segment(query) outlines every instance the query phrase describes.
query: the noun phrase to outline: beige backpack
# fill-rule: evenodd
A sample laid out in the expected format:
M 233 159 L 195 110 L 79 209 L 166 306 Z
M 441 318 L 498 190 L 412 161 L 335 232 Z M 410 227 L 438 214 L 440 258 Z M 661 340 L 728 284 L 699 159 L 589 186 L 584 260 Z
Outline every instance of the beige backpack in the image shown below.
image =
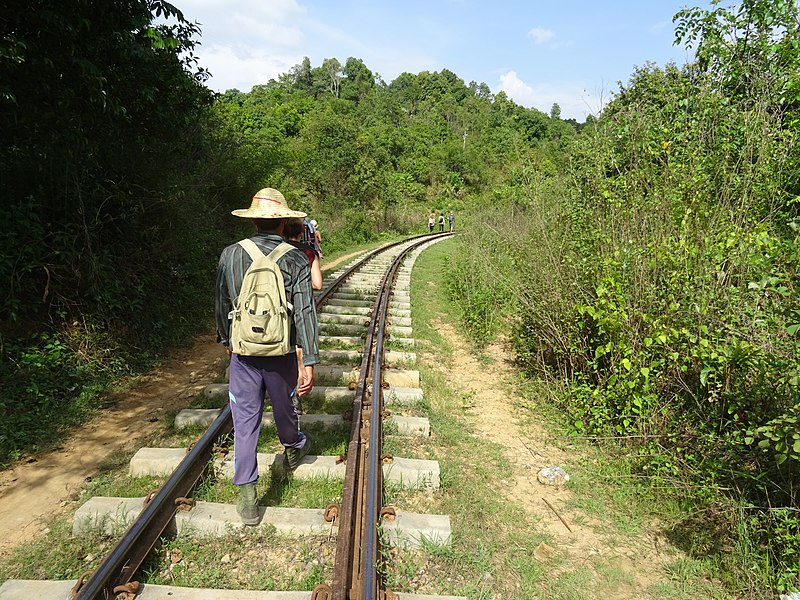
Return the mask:
M 266 256 L 250 238 L 239 242 L 254 261 L 245 273 L 239 295 L 233 310 L 228 314 L 231 321 L 231 348 L 233 353 L 245 356 L 282 356 L 293 351 L 290 341 L 291 313 L 293 307 L 286 299 L 283 275 L 276 261 L 294 247 L 286 243 L 281 243 Z

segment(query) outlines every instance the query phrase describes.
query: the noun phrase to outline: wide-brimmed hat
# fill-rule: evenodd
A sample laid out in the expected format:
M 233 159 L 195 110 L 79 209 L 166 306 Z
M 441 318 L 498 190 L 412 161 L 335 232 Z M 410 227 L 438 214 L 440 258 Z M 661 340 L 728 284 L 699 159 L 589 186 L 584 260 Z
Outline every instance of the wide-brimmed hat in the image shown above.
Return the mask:
M 292 210 L 289 208 L 286 200 L 281 192 L 272 188 L 264 188 L 255 194 L 250 207 L 246 209 L 240 209 L 234 210 L 231 214 L 238 217 L 270 219 L 274 218 L 305 217 L 306 213 Z

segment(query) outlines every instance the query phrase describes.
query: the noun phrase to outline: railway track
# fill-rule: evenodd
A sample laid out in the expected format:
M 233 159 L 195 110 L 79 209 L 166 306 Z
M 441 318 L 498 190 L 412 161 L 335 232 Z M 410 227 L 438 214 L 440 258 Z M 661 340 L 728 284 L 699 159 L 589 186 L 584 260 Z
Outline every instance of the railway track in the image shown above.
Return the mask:
M 193 501 L 190 496 L 205 477 L 230 478 L 232 462 L 220 449 L 232 430 L 230 408 L 182 411 L 176 418 L 176 428 L 199 423 L 209 426 L 192 448 L 141 448 L 130 462 L 130 475 L 166 477 L 159 489 L 144 498 L 92 498 L 76 512 L 72 530 L 77 533 L 100 528 L 108 532 L 125 530 L 97 568 L 75 582 L 9 580 L 0 587 L 0 599 L 71 598 L 76 600 L 188 598 L 296 600 L 385 600 L 433 598 L 388 590 L 381 575 L 381 547 L 387 544 L 402 548 L 417 548 L 424 544 L 447 544 L 451 541 L 448 515 L 417 515 L 383 503 L 385 480 L 399 486 L 435 489 L 439 484 L 439 469 L 437 461 L 407 459 L 384 452 L 384 425 L 403 435 L 430 435 L 427 419 L 391 415 L 385 406 L 390 403 L 400 405 L 422 399 L 418 372 L 405 367 L 414 360 L 408 289 L 414 259 L 426 246 L 450 235 L 422 236 L 381 248 L 334 274 L 332 281 L 317 297 L 321 348 L 323 362 L 316 370 L 317 380 L 333 384 L 315 386 L 311 398 L 326 401 L 348 399 L 350 406 L 345 415 L 302 414 L 302 426 L 336 424 L 349 419 L 349 437 L 345 456 L 307 456 L 292 476 L 299 478 L 327 477 L 343 480 L 341 502 L 314 509 L 263 507 L 261 526 L 273 526 L 280 533 L 292 536 L 336 533 L 335 554 L 331 578 L 310 591 L 274 592 L 210 590 L 139 584 L 136 579 L 145 560 L 165 535 L 216 536 L 242 526 L 233 505 Z M 259 453 L 259 474 L 283 476 L 281 455 Z M 209 384 L 203 393 L 227 398 L 226 384 Z

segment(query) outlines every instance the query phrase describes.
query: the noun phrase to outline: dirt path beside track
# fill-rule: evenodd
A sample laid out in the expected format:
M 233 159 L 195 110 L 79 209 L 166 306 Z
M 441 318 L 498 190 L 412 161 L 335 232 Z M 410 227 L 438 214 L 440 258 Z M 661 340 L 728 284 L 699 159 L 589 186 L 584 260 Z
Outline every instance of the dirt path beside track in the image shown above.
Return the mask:
M 212 335 L 199 337 L 191 347 L 180 352 L 151 373 L 141 378 L 127 391 L 118 393 L 109 398 L 109 407 L 102 409 L 94 419 L 67 439 L 55 450 L 24 459 L 0 474 L 0 555 L 5 555 L 14 547 L 41 532 L 47 519 L 60 512 L 75 510 L 81 485 L 116 454 L 128 452 L 137 447 L 160 427 L 166 413 L 183 408 L 204 386 L 217 378 L 224 368 L 224 353 Z

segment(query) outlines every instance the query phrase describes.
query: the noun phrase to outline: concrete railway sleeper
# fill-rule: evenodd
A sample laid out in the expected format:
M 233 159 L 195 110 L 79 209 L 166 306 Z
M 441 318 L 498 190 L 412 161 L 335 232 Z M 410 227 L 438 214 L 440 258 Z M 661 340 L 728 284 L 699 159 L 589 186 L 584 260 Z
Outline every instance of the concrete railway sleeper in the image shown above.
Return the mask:
M 425 417 L 392 415 L 385 407 L 402 409 L 422 400 L 418 372 L 411 368 L 415 362 L 408 291 L 413 260 L 424 247 L 449 235 L 421 236 L 380 248 L 337 273 L 317 297 L 323 363 L 317 371 L 318 383 L 308 400 L 345 403 L 351 407 L 343 414 L 300 414 L 303 425 L 350 428 L 349 440 L 345 456 L 306 456 L 293 475 L 297 480 L 320 478 L 344 481 L 341 503 L 312 509 L 263 507 L 260 527 L 271 527 L 282 536 L 337 535 L 332 579 L 309 592 L 279 592 L 186 588 L 149 584 L 140 586 L 133 580 L 144 561 L 163 536 L 222 536 L 242 527 L 234 505 L 186 500 L 201 480 L 210 473 L 229 479 L 232 472 L 231 458 L 219 451 L 219 443 L 233 431 L 229 408 L 184 410 L 175 417 L 175 429 L 191 426 L 209 427 L 192 448 L 140 448 L 129 464 L 130 475 L 167 478 L 157 491 L 145 498 L 93 497 L 76 511 L 73 521 L 73 533 L 80 534 L 88 530 L 125 531 L 97 569 L 76 582 L 7 580 L 0 588 L 0 599 L 11 600 L 34 597 L 88 599 L 106 598 L 179 599 L 328 600 L 464 600 L 459 598 L 396 593 L 385 588 L 380 575 L 380 543 L 406 550 L 450 542 L 450 521 L 447 515 L 416 514 L 383 504 L 383 482 L 406 488 L 437 489 L 440 479 L 438 461 L 400 458 L 383 452 L 384 430 L 398 435 L 430 436 L 430 425 Z M 279 454 L 258 453 L 259 475 L 283 476 L 284 463 Z M 203 393 L 222 402 L 227 398 L 227 384 L 208 384 Z M 271 413 L 265 413 L 262 428 L 272 425 Z

